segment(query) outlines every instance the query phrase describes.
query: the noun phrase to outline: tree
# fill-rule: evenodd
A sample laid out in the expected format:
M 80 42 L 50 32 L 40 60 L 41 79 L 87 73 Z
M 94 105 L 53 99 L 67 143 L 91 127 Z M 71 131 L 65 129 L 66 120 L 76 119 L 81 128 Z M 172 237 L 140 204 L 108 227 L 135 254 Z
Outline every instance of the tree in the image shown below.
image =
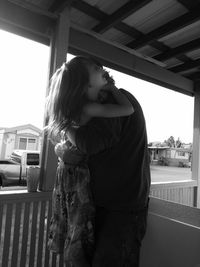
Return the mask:
M 177 148 L 181 148 L 183 144 L 179 137 L 178 138 L 175 142 L 175 138 L 172 136 L 170 136 L 167 140 L 163 141 L 165 142 L 167 146 Z
M 167 140 L 163 141 L 170 147 L 175 147 L 175 143 L 176 145 L 175 140 L 173 136 L 170 136 Z
M 180 139 L 179 140 L 179 136 L 175 143 L 176 147 L 179 148 L 182 146 L 182 143 Z

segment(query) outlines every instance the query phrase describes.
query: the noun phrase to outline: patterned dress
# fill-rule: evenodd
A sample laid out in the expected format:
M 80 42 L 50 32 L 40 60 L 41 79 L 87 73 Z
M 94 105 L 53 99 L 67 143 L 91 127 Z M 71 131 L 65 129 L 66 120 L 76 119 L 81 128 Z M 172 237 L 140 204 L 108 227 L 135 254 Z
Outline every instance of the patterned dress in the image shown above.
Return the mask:
M 61 142 L 55 146 L 55 151 L 59 159 L 56 176 L 56 179 L 52 199 L 52 217 L 50 225 L 49 233 L 48 246 L 51 251 L 61 254 L 64 254 L 64 261 L 67 267 L 83 267 L 90 266 L 90 262 L 92 258 L 94 243 L 94 212 L 95 212 L 90 189 L 90 175 L 87 164 L 86 157 L 68 142 Z

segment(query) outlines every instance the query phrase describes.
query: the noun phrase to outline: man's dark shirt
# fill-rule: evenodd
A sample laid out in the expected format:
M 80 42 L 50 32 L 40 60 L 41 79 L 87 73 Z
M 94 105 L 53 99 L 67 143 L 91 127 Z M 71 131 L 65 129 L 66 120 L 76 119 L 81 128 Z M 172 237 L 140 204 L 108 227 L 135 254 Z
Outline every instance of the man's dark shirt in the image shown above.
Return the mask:
M 89 155 L 88 163 L 91 176 L 91 183 L 94 200 L 96 205 L 113 210 L 129 210 L 138 211 L 142 209 L 147 205 L 150 185 L 150 173 L 146 129 L 145 121 L 141 107 L 137 100 L 128 92 L 122 89 L 120 89 L 128 98 L 134 108 L 134 112 L 132 115 L 128 116 L 112 118 L 94 118 L 85 125 L 80 127 L 76 133 L 76 143 L 79 150 Z

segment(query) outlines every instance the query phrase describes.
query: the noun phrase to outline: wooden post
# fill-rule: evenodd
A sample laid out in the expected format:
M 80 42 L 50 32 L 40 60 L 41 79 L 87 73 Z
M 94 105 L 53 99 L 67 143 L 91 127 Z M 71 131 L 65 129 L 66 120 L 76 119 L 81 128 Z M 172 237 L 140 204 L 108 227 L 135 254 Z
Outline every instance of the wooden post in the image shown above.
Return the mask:
M 195 92 L 194 97 L 195 95 L 194 108 L 194 123 L 193 138 L 193 142 L 192 161 L 192 178 L 193 180 L 197 180 L 197 190 L 195 190 L 196 195 L 195 198 L 196 203 L 195 204 L 196 207 L 200 208 L 200 83 L 196 83 L 195 86 Z
M 68 48 L 69 33 L 70 25 L 70 5 L 67 5 L 60 15 L 57 24 L 57 26 L 53 34 L 51 45 L 51 55 L 50 59 L 49 78 L 50 78 L 53 72 L 66 61 L 66 59 Z M 39 190 L 44 191 L 52 191 L 55 179 L 57 163 L 57 159 L 54 151 L 54 147 L 48 138 L 48 136 L 44 134 L 43 139 L 41 166 Z M 49 93 L 47 90 L 47 95 Z

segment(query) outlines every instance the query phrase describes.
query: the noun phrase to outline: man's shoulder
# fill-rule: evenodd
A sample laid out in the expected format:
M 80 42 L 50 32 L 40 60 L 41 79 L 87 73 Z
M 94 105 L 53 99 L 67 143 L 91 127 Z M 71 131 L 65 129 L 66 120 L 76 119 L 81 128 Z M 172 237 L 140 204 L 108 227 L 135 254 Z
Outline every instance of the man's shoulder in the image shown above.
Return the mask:
M 130 102 L 134 105 L 136 105 L 136 106 L 141 108 L 140 104 L 134 95 L 128 91 L 122 88 L 119 89 L 119 90 L 126 95 Z
M 119 88 L 120 92 L 124 93 L 124 94 L 129 96 L 130 97 L 134 98 L 135 100 L 135 98 L 132 93 L 131 93 L 125 89 L 123 88 Z

